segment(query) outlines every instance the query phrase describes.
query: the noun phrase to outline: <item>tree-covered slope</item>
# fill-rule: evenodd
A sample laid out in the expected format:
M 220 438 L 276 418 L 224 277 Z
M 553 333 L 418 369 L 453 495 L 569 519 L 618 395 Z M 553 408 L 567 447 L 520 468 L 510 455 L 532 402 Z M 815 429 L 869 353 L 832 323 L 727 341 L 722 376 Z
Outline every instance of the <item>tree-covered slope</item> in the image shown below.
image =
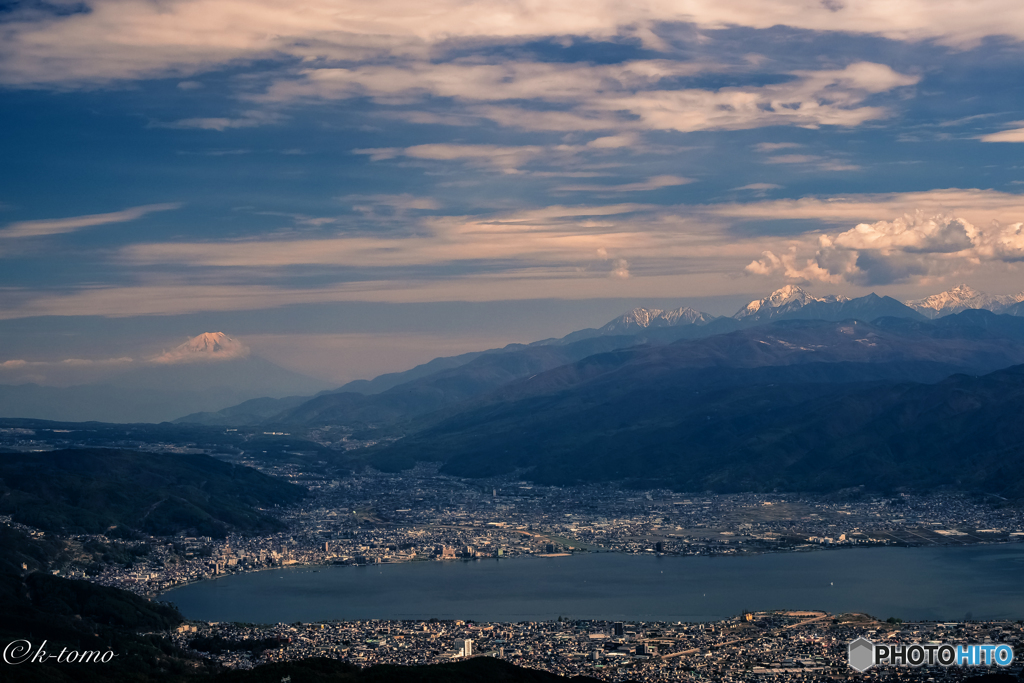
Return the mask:
M 173 534 L 180 531 L 220 537 L 231 531 L 252 532 L 277 530 L 281 524 L 256 508 L 293 504 L 305 496 L 304 489 L 248 468 L 230 464 L 202 454 L 155 454 L 103 449 L 74 449 L 50 452 L 21 454 L 0 454 L 0 514 L 11 514 L 16 521 L 45 530 L 79 533 L 104 533 L 116 526 L 121 533 Z

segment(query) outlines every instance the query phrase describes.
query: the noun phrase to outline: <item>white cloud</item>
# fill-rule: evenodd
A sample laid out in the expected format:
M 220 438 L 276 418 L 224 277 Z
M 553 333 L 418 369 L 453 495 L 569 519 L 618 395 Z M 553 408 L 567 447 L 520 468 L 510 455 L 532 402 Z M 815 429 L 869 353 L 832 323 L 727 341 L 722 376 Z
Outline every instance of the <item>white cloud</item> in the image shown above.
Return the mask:
M 776 155 L 766 158 L 765 163 L 776 164 L 803 164 L 820 161 L 822 157 L 814 155 L 787 154 L 785 155 Z
M 72 358 L 56 361 L 28 361 L 21 359 L 14 359 L 0 362 L 0 369 L 44 368 L 58 366 L 118 366 L 128 364 L 134 362 L 131 357 L 117 357 L 119 358 L 99 359 L 88 359 Z
M 795 245 L 779 255 L 769 249 L 745 267 L 746 272 L 757 275 L 780 276 L 790 281 L 835 283 L 844 281 L 860 285 L 874 285 L 906 282 L 925 277 L 967 272 L 985 262 L 1024 262 L 1024 231 L 1021 222 L 1005 225 L 996 222 L 983 229 L 951 214 L 927 215 L 919 211 L 892 220 L 858 224 L 853 228 L 832 236 L 821 234 L 813 256 Z
M 377 148 L 355 149 L 352 153 L 369 156 L 372 161 L 382 161 L 400 157 L 428 161 L 459 161 L 475 167 L 488 167 L 506 173 L 522 173 L 524 167 L 534 163 L 542 163 L 548 165 L 558 165 L 572 162 L 574 167 L 579 168 L 578 156 L 583 155 L 601 155 L 614 148 L 606 144 L 593 145 L 589 143 L 582 145 L 534 145 L 508 146 L 485 144 L 431 143 L 402 148 Z M 638 136 L 628 135 L 631 144 L 637 144 Z M 663 181 L 670 176 L 661 176 Z
M 0 361 L 0 384 L 24 384 L 28 383 L 46 386 L 72 386 L 91 383 L 129 369 L 136 363 L 131 357 L 95 358 L 69 358 L 61 360 L 34 360 L 16 359 Z
M 616 259 L 613 263 L 613 268 L 610 273 L 610 277 L 621 279 L 626 279 L 630 277 L 629 264 L 625 259 Z
M 790 142 L 773 143 L 765 142 L 754 145 L 754 149 L 759 152 L 774 152 L 783 149 L 799 148 L 804 146 L 802 144 Z
M 469 216 L 427 216 L 418 221 L 419 228 L 414 234 L 382 237 L 370 235 L 343 235 L 320 239 L 248 240 L 244 241 L 140 244 L 127 247 L 120 253 L 125 262 L 140 265 L 178 263 L 196 266 L 250 268 L 316 265 L 371 267 L 398 267 L 483 260 L 514 260 L 550 263 L 587 262 L 599 247 L 618 253 L 620 249 L 643 250 L 652 248 L 651 237 L 644 234 L 641 222 L 630 214 L 661 210 L 641 204 L 626 203 L 600 206 L 551 206 L 538 209 L 508 212 L 483 217 Z M 666 235 L 652 238 L 656 242 L 676 239 Z
M 670 290 L 721 294 L 749 290 L 739 272 L 806 281 L 844 282 L 855 285 L 912 282 L 984 267 L 986 273 L 1006 272 L 1024 258 L 1021 196 L 992 190 L 951 189 L 926 192 L 834 196 L 705 205 L 662 205 L 639 203 L 560 205 L 459 216 L 416 213 L 430 206 L 419 197 L 393 195 L 338 198 L 363 206 L 387 205 L 417 207 L 386 232 L 317 229 L 315 240 L 307 235 L 279 235 L 274 238 L 142 243 L 125 247 L 115 254 L 115 265 L 130 267 L 141 279 L 130 285 L 92 285 L 66 291 L 6 289 L 0 309 L 0 318 L 46 315 L 170 315 L 200 311 L 254 310 L 294 304 L 342 301 L 477 301 L 558 297 L 656 296 Z M 737 223 L 780 219 L 816 221 L 836 228 L 779 238 L 730 229 Z M 319 286 L 297 286 L 294 274 L 300 270 L 315 273 L 326 282 Z M 259 275 L 259 284 L 243 284 L 252 273 Z M 772 183 L 753 184 L 755 192 Z
M 278 123 L 282 121 L 284 117 L 275 113 L 256 110 L 245 111 L 240 117 L 231 118 L 227 117 L 201 117 L 181 119 L 173 122 L 153 122 L 148 125 L 152 128 L 192 129 L 223 131 L 228 129 L 249 128 Z
M 863 105 L 869 96 L 918 83 L 919 76 L 898 73 L 886 65 L 863 62 L 851 64 L 842 69 L 792 72 L 793 81 L 763 86 L 735 87 L 716 89 L 664 89 L 666 80 L 704 70 L 719 70 L 723 67 L 658 60 L 647 60 L 608 65 L 514 62 L 499 64 L 417 63 L 406 66 L 375 66 L 309 69 L 296 78 L 278 79 L 259 100 L 274 102 L 371 97 L 383 104 L 416 102 L 427 96 L 453 98 L 464 105 L 468 113 L 493 120 L 499 124 L 529 130 L 674 130 L 684 132 L 704 130 L 734 130 L 779 125 L 792 125 L 812 128 L 827 125 L 850 127 L 891 115 L 885 107 Z M 562 111 L 528 109 L 511 102 L 528 99 L 568 108 Z M 609 136 L 594 141 L 595 146 L 629 146 L 628 138 Z
M 368 155 L 372 161 L 379 161 L 402 157 L 425 160 L 444 161 L 465 161 L 472 165 L 494 167 L 509 173 L 517 172 L 520 166 L 538 157 L 554 155 L 554 148 L 534 145 L 518 146 L 505 146 L 482 144 L 477 145 L 463 144 L 435 143 L 418 145 L 406 148 L 373 148 L 352 150 L 356 154 Z
M 977 226 L 993 222 L 1012 223 L 1019 220 L 1024 202 L 1020 194 L 992 190 L 949 188 L 916 192 L 838 195 L 826 197 L 809 196 L 798 199 L 787 199 L 708 205 L 695 209 L 704 215 L 729 220 L 814 220 L 837 225 L 848 225 L 863 222 L 874 222 L 885 216 L 899 216 L 920 211 L 927 215 L 950 214 L 962 217 Z
M 764 164 L 788 164 L 804 166 L 806 171 L 822 171 L 831 172 L 860 170 L 860 166 L 839 160 L 818 155 L 794 154 L 785 154 L 765 157 Z
M 746 185 L 734 188 L 736 190 L 748 190 L 761 192 L 774 189 L 781 189 L 783 186 L 771 183 L 752 183 Z
M 307 60 L 353 60 L 387 56 L 427 57 L 437 45 L 493 41 L 514 42 L 549 37 L 585 36 L 593 39 L 634 38 L 655 50 L 667 47 L 657 33 L 661 24 L 694 23 L 703 28 L 791 26 L 802 29 L 879 35 L 898 40 L 918 41 L 931 40 L 960 47 L 973 46 L 989 35 L 1024 39 L 1024 10 L 1016 0 L 977 0 L 971 3 L 936 3 L 931 0 L 865 0 L 844 4 L 784 0 L 768 3 L 758 0 L 642 0 L 628 4 L 612 0 L 553 0 L 549 2 L 512 4 L 498 0 L 441 0 L 427 4 L 402 0 L 387 0 L 370 4 L 353 0 L 300 0 L 286 4 L 271 0 L 91 0 L 88 12 L 59 16 L 19 11 L 0 30 L 0 60 L 3 82 L 21 84 L 77 84 L 165 76 L 186 76 L 229 63 L 283 56 Z
M 352 202 L 354 209 L 367 213 L 372 213 L 378 208 L 385 208 L 389 211 L 389 215 L 402 214 L 412 211 L 433 211 L 441 208 L 441 204 L 435 198 L 411 195 L 407 193 L 401 194 L 347 195 L 337 198 L 344 202 Z
M 639 136 L 634 133 L 623 133 L 617 135 L 601 137 L 595 139 L 587 143 L 587 147 L 599 149 L 618 149 L 628 147 L 634 147 L 638 145 L 640 141 Z
M 838 247 L 854 250 L 898 250 L 925 253 L 950 253 L 969 249 L 973 243 L 972 238 L 979 234 L 976 228 L 966 221 L 951 216 L 941 215 L 926 217 L 920 211 L 914 215 L 905 215 L 892 221 L 881 221 L 871 224 L 863 223 L 835 237 L 833 243 Z
M 978 138 L 983 142 L 1004 142 L 1017 143 L 1024 142 L 1024 127 L 1011 129 L 985 135 Z M 1024 125 L 1024 121 L 1011 122 L 1011 125 Z
M 135 207 L 116 212 L 55 219 L 48 219 L 25 221 L 11 223 L 0 231 L 0 237 L 30 237 L 74 232 L 84 228 L 136 220 L 149 213 L 177 209 L 182 205 L 178 203 L 166 203 Z
M 694 179 L 670 175 L 661 175 L 652 177 L 644 181 L 614 185 L 593 185 L 589 184 L 579 185 L 566 185 L 558 186 L 554 189 L 560 192 L 575 192 L 579 191 L 605 193 L 619 193 L 624 192 L 647 191 L 683 185 L 696 182 Z

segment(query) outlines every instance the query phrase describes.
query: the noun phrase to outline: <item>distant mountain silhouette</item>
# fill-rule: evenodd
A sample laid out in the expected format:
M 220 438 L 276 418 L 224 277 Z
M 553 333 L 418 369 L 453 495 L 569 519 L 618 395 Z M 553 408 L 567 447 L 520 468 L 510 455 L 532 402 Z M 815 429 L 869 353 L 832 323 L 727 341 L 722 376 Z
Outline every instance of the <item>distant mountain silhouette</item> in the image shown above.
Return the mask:
M 965 375 L 939 381 L 960 369 L 974 374 L 1024 361 L 1024 347 L 1015 338 L 970 326 L 890 319 L 875 324 L 792 321 L 661 347 L 639 347 L 593 356 L 507 386 L 389 446 L 364 454 L 377 468 L 402 469 L 417 460 L 444 461 L 443 472 L 463 476 L 486 476 L 525 470 L 527 477 L 542 482 L 613 481 L 671 485 L 689 490 L 795 490 L 841 488 L 861 484 L 875 488 L 906 486 L 940 486 L 947 476 L 951 485 L 1018 495 L 1024 463 L 1013 449 L 1018 428 L 1004 429 L 1002 423 L 1024 408 L 1024 368 L 1005 369 L 981 378 Z M 997 479 L 982 472 L 958 473 L 956 466 L 967 453 L 1003 474 Z M 853 476 L 851 463 L 859 459 L 873 464 L 863 476 Z

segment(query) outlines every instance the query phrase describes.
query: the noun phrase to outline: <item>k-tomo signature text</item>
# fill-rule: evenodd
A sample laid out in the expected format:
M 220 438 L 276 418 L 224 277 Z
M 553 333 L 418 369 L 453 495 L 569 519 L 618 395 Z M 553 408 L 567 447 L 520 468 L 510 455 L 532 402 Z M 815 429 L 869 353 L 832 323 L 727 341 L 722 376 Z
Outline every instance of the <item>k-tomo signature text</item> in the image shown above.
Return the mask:
M 55 661 L 59 663 L 87 663 L 91 664 L 108 663 L 117 655 L 111 650 L 104 651 L 96 650 L 73 650 L 65 647 L 58 652 L 56 650 L 50 651 L 45 650 L 48 642 L 44 640 L 36 649 L 29 640 L 16 640 L 7 644 L 3 651 L 3 660 L 5 664 L 14 665 L 26 663 L 44 663 L 50 661 Z

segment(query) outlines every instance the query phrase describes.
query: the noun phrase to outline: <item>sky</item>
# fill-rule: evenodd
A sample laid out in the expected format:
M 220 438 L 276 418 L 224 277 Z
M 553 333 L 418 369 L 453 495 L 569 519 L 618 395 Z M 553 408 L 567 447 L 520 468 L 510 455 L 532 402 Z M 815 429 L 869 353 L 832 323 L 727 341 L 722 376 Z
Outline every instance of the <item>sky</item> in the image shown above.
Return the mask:
M 0 372 L 32 362 L 34 382 L 56 382 L 69 363 L 117 366 L 157 356 L 199 332 L 220 331 L 242 338 L 253 352 L 294 370 L 339 382 L 405 368 L 436 356 L 556 336 L 603 323 L 635 305 L 692 307 L 723 315 L 792 282 L 818 294 L 925 296 L 964 282 L 995 295 L 1024 291 L 1024 4 L 1013 0 L 812 0 L 538 1 L 160 0 L 0 0 Z

